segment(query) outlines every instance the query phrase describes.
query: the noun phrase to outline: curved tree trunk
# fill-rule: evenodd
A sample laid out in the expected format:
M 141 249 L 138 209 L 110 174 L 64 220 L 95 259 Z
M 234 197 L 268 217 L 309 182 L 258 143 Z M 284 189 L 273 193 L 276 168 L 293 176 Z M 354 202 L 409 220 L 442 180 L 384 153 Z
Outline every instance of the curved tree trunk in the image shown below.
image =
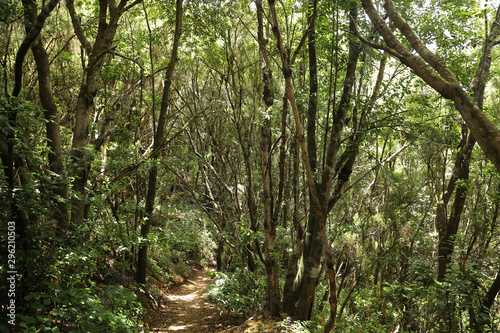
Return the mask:
M 481 333 L 485 331 L 484 328 L 486 326 L 491 325 L 490 310 L 494 303 L 500 290 L 500 270 L 496 276 L 492 284 L 486 293 L 481 303 L 480 302 L 480 307 L 479 311 L 477 315 L 477 321 L 473 327 L 475 333 Z
M 55 216 L 59 229 L 64 230 L 68 228 L 69 211 L 66 201 L 68 198 L 68 185 L 66 182 L 66 173 L 61 154 L 62 154 L 59 118 L 57 107 L 55 103 L 52 88 L 52 83 L 49 59 L 46 51 L 40 38 L 38 38 L 31 47 L 37 67 L 39 88 L 39 96 L 41 104 L 44 110 L 44 115 L 46 122 L 47 145 L 49 149 L 48 155 L 49 167 L 54 176 L 52 178 L 54 195 L 51 196 L 53 201 L 54 207 L 56 207 Z M 28 8 L 35 8 L 35 1 L 26 1 Z
M 412 69 L 416 74 L 443 97 L 453 101 L 457 110 L 461 115 L 475 139 L 489 160 L 500 170 L 500 131 L 484 114 L 481 106 L 461 86 L 442 58 L 428 49 L 395 9 L 391 0 L 384 0 L 384 8 L 390 19 L 395 26 L 402 34 L 413 49 L 410 49 L 397 39 L 385 21 L 375 8 L 371 0 L 362 0 L 362 4 L 372 23 L 386 42 L 386 45 L 372 43 L 363 38 L 356 30 L 352 30 L 362 41 L 373 47 L 384 50 Z M 500 34 L 500 6 L 499 6 L 488 36 L 485 41 L 483 49 L 483 57 L 480 66 L 471 86 L 484 86 L 487 80 L 491 63 L 491 52 Z M 414 51 L 418 52 L 419 56 L 412 53 Z
M 8 110 L 8 121 L 10 130 L 0 133 L 1 158 L 10 193 L 7 197 L 10 197 L 11 214 L 11 218 L 16 219 L 16 231 L 20 235 L 24 245 L 27 246 L 28 242 L 26 235 L 29 223 L 28 214 L 20 208 L 18 203 L 23 200 L 22 195 L 22 191 L 17 191 L 16 186 L 16 179 L 20 177 L 20 183 L 28 179 L 24 170 L 24 161 L 16 154 L 15 141 L 17 122 L 17 109 L 12 110 Z M 23 71 L 24 58 L 32 45 L 38 37 L 44 26 L 46 20 L 59 2 L 58 0 L 51 0 L 42 8 L 40 13 L 36 17 L 34 12 L 27 8 L 25 12 L 26 19 L 26 35 L 23 40 L 17 51 L 14 67 L 15 75 L 14 87 L 11 96 L 18 97 L 22 89 Z M 20 172 L 15 172 L 17 167 Z

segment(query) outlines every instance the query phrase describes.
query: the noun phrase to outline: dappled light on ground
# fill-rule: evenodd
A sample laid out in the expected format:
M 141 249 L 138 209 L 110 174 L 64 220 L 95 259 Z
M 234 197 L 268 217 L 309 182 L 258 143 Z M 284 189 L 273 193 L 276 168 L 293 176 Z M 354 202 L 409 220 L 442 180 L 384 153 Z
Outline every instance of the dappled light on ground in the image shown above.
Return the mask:
M 149 327 L 150 332 L 195 332 L 200 333 L 213 332 L 222 332 L 229 327 L 236 324 L 235 317 L 228 315 L 221 315 L 214 305 L 206 301 L 203 297 L 205 288 L 213 281 L 207 275 L 207 271 L 203 269 L 194 271 L 192 277 L 188 279 L 186 283 L 171 290 L 166 291 L 166 301 L 161 306 L 162 310 L 155 312 Z
M 188 325 L 184 325 L 180 326 L 171 326 L 167 329 L 173 331 L 186 330 L 188 329 Z

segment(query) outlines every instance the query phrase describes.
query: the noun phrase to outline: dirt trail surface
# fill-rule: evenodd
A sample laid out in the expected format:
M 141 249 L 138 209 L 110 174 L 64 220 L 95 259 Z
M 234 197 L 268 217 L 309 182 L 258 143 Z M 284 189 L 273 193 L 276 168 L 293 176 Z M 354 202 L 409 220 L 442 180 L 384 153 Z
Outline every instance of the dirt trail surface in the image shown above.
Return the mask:
M 154 316 L 150 319 L 149 332 L 174 332 L 185 333 L 189 332 L 206 333 L 223 332 L 227 329 L 238 324 L 236 316 L 230 315 L 221 315 L 219 310 L 216 309 L 215 305 L 208 302 L 203 298 L 204 294 L 204 289 L 214 281 L 207 274 L 207 269 L 199 269 L 194 271 L 191 277 L 183 284 L 171 290 L 168 290 L 165 295 L 165 300 L 160 306 L 160 310 L 155 311 Z

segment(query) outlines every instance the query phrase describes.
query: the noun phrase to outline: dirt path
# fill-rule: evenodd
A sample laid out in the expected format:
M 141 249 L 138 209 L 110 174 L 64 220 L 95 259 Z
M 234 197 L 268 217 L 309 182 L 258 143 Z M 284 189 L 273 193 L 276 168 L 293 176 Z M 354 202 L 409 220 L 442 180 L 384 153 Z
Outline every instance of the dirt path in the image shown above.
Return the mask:
M 205 269 L 199 269 L 194 272 L 187 282 L 171 290 L 167 291 L 166 295 L 166 301 L 160 305 L 161 311 L 156 312 L 150 323 L 150 332 L 189 332 L 206 333 L 223 332 L 227 328 L 238 324 L 236 316 L 227 315 L 220 315 L 220 313 L 213 304 L 209 303 L 203 299 L 204 289 L 212 282 Z

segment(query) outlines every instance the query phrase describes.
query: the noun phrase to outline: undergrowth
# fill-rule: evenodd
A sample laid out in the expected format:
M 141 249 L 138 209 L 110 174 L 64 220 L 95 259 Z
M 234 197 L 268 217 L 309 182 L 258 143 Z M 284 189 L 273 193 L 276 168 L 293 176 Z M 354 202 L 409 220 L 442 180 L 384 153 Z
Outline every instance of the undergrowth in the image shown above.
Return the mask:
M 259 309 L 265 299 L 265 282 L 263 278 L 255 280 L 252 273 L 242 267 L 232 272 L 228 271 L 210 272 L 211 278 L 216 281 L 207 288 L 207 299 L 212 302 L 220 305 L 223 310 L 235 312 L 240 314 L 247 315 L 252 313 Z

